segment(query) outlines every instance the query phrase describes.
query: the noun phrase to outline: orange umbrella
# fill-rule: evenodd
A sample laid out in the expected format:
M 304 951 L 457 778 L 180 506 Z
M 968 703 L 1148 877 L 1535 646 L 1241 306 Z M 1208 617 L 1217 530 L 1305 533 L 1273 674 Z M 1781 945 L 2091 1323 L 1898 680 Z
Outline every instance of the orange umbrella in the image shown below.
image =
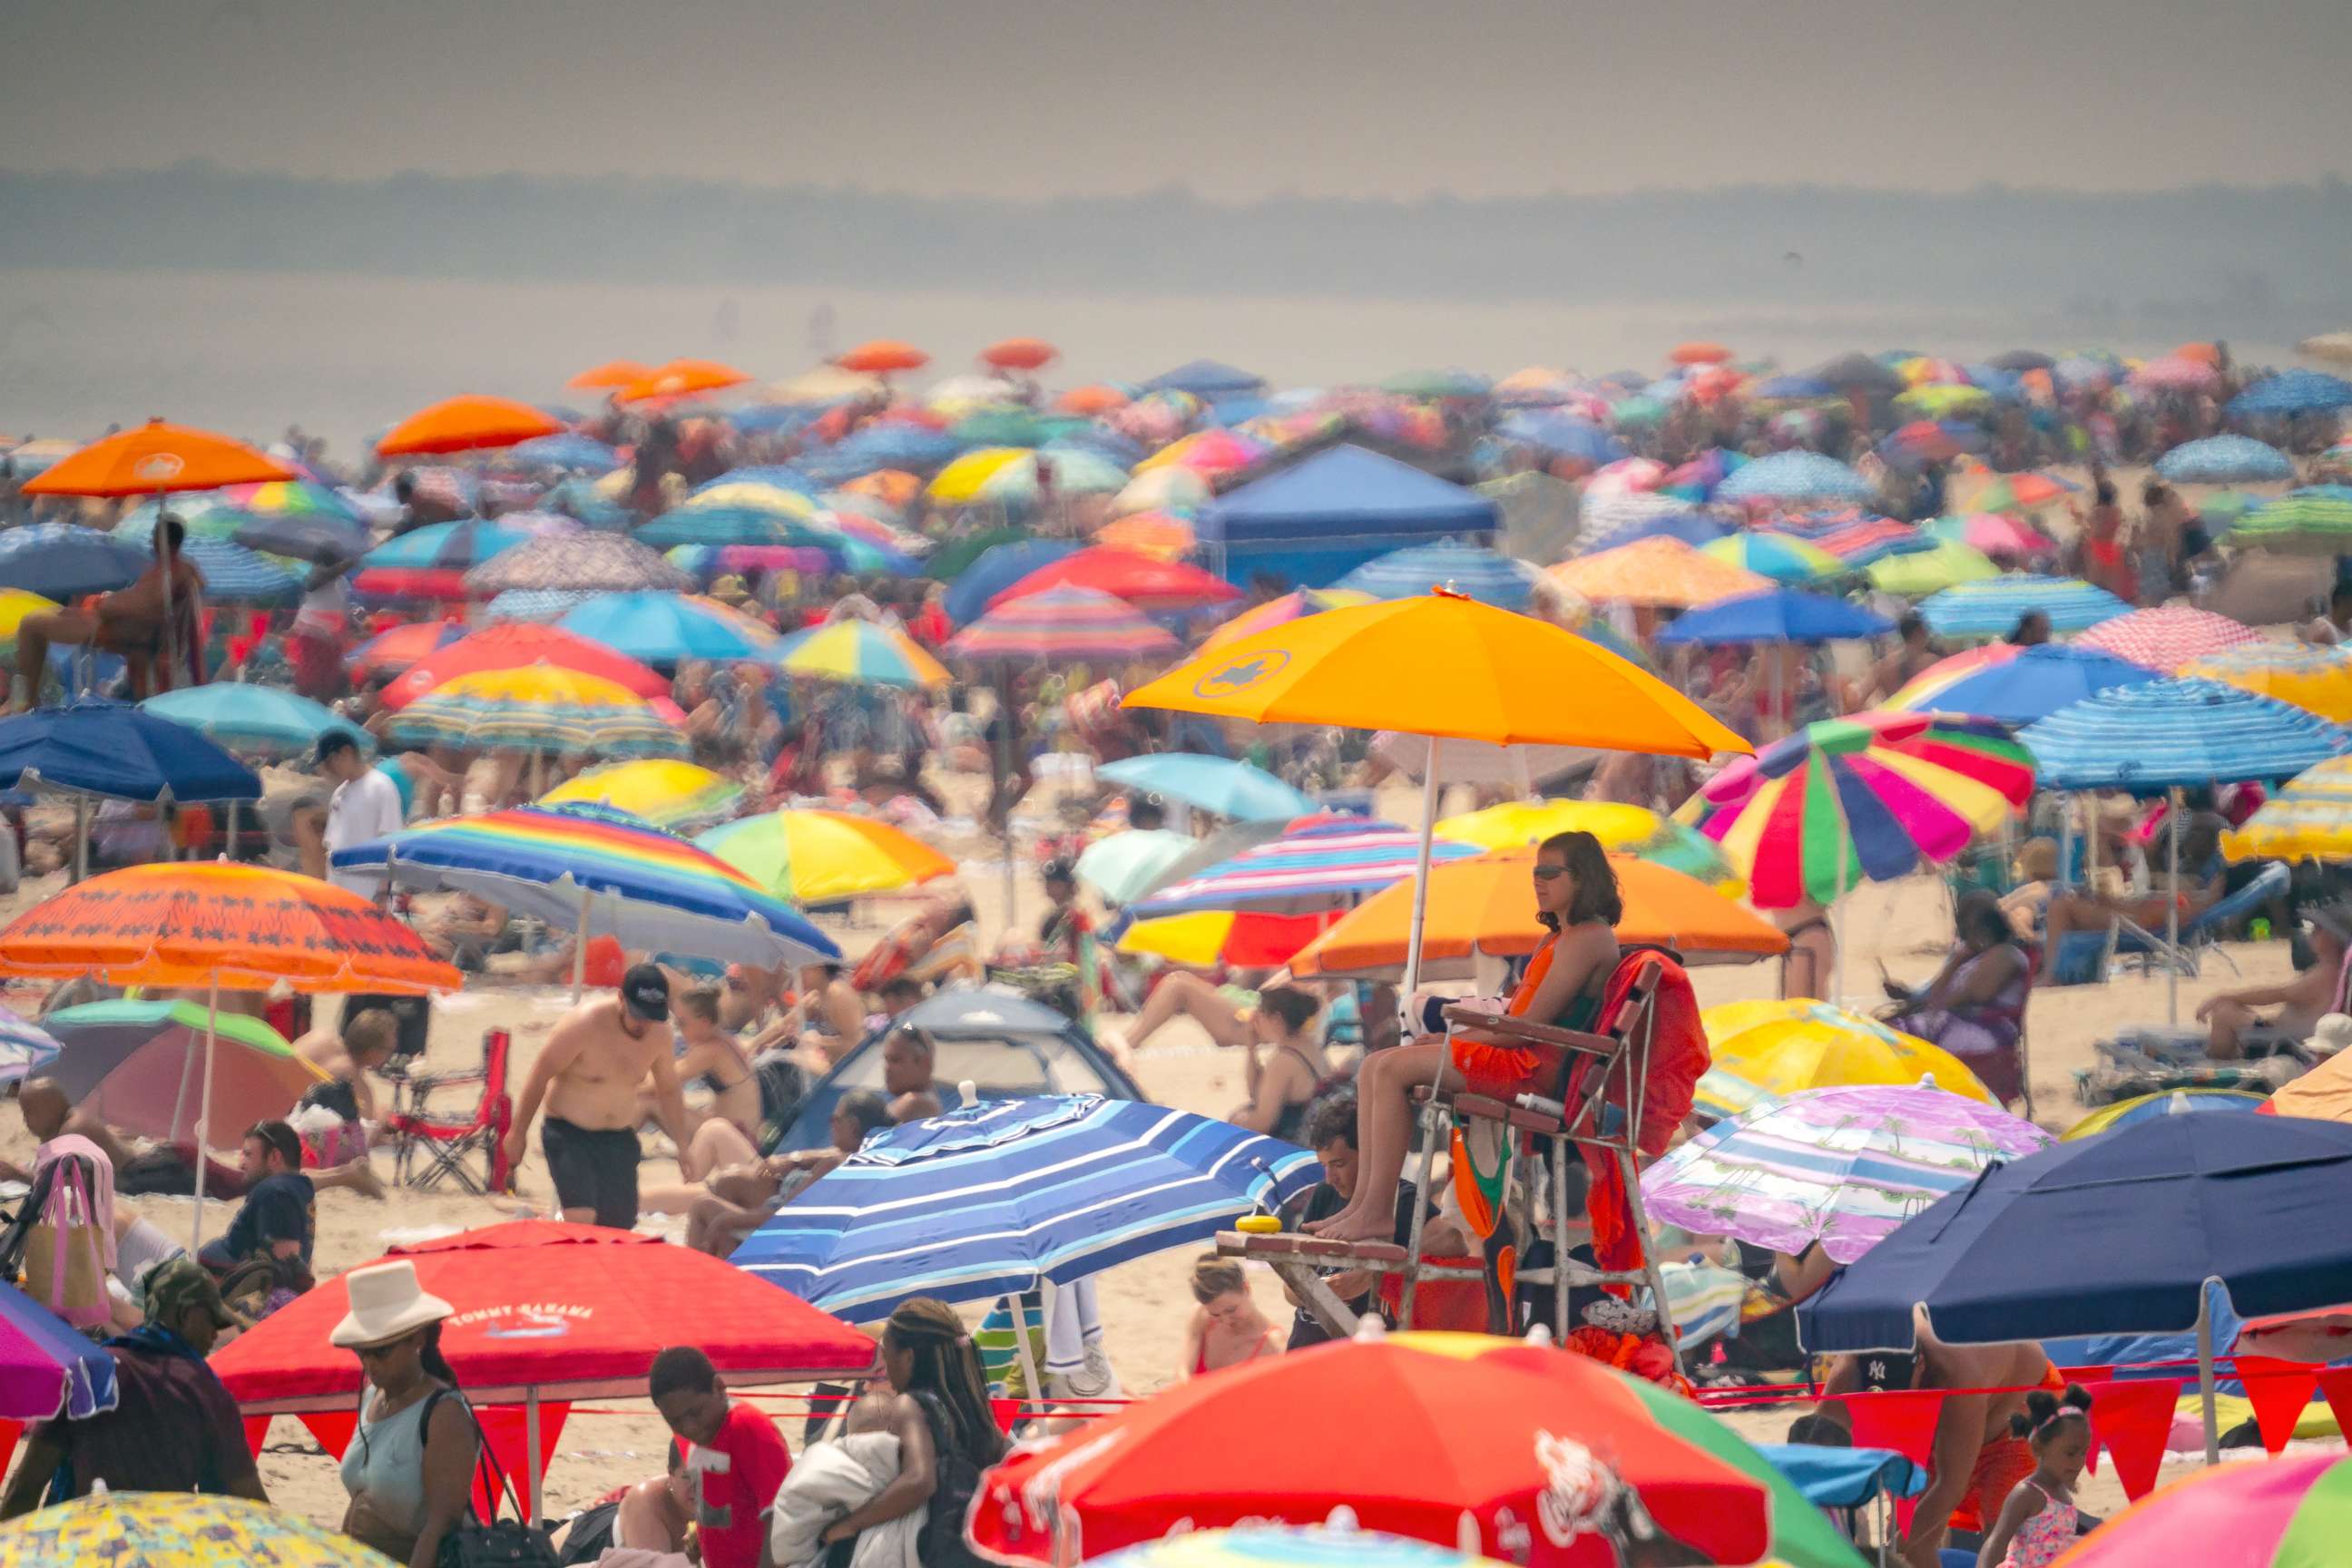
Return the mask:
M 850 493 L 871 497 L 896 510 L 902 510 L 913 504 L 922 491 L 924 482 L 915 474 L 897 469 L 878 469 L 848 481 L 840 488 Z
M 297 471 L 247 445 L 212 433 L 152 418 L 144 426 L 121 431 L 76 451 L 23 486 L 24 493 L 124 498 L 162 492 L 209 489 L 235 484 L 290 480 L 300 477 Z
M 1059 351 L 1055 345 L 1036 338 L 1012 338 L 992 344 L 982 350 L 978 356 L 982 363 L 1003 369 L 1035 371 L 1059 357 Z
M 633 360 L 621 359 L 606 362 L 577 374 L 564 384 L 573 389 L 600 389 L 625 387 L 656 374 L 652 368 Z
M 441 454 L 507 447 L 563 431 L 567 426 L 541 410 L 512 399 L 468 394 L 447 399 L 415 412 L 394 426 L 376 445 L 380 457 Z
M 1056 412 L 1089 417 L 1115 411 L 1127 405 L 1131 400 L 1126 392 L 1107 384 L 1097 383 L 1073 388 L 1060 395 L 1054 405 Z
M 1621 602 L 1638 605 L 1688 607 L 1741 595 L 1768 591 L 1776 585 L 1768 578 L 1714 558 L 1675 538 L 1657 536 L 1568 561 L 1549 570 L 1551 582 L 1590 602 Z
M 835 357 L 833 363 L 841 369 L 869 374 L 882 374 L 917 369 L 929 363 L 930 356 L 908 343 L 894 340 L 874 340 L 861 344 Z
M 1673 363 L 1685 365 L 1721 363 L 1732 358 L 1732 351 L 1722 344 L 1705 341 L 1682 342 L 1672 350 L 1669 356 Z
M 1095 534 L 1094 543 L 1171 561 L 1181 557 L 1193 548 L 1197 539 L 1192 523 L 1181 518 L 1164 511 L 1146 510 L 1111 521 Z
M 625 402 L 721 390 L 740 384 L 751 379 L 746 373 L 716 361 L 679 358 L 667 363 L 624 386 L 616 395 Z
M 2218 368 L 2221 362 L 2221 352 L 2218 345 L 2210 342 L 2195 342 L 2181 344 L 2173 351 L 2171 356 Z
M 1546 933 L 1538 922 L 1532 886 L 1535 850 L 1522 847 L 1439 864 L 1431 868 L 1421 977 L 1465 977 L 1475 956 L 1518 957 L 1533 952 Z M 1784 952 L 1789 941 L 1780 931 L 1690 876 L 1631 856 L 1611 856 L 1625 910 L 1616 928 L 1620 942 L 1654 943 L 1676 949 L 1687 963 L 1747 961 Z M 1377 893 L 1294 956 L 1290 967 L 1297 976 L 1393 977 L 1404 968 L 1412 910 L 1412 884 L 1404 881 Z

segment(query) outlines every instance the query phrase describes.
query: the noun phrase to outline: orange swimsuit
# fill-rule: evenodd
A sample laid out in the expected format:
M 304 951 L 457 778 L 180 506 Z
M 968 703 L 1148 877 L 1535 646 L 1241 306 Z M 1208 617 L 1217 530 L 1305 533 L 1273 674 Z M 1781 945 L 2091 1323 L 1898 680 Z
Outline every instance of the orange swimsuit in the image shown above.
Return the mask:
M 1533 1047 L 1499 1045 L 1457 1037 L 1451 1042 L 1451 1062 L 1464 1076 L 1469 1092 L 1511 1103 L 1517 1095 L 1534 1089 L 1536 1077 L 1545 1063 Z M 1505 1009 L 1510 1016 L 1524 1016 L 1551 963 L 1558 941 L 1557 933 L 1548 936 L 1530 959 L 1520 981 Z

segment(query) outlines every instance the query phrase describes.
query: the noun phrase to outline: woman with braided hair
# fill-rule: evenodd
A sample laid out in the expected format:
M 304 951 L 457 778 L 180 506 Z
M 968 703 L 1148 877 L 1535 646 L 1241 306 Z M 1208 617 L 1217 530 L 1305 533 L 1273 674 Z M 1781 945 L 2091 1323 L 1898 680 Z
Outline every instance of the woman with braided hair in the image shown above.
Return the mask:
M 827 1544 L 852 1540 L 862 1531 L 921 1509 L 927 1513 L 919 1548 L 925 1568 L 979 1568 L 980 1561 L 963 1539 L 963 1521 L 982 1471 L 1003 1458 L 1007 1443 L 992 1413 L 979 1355 L 961 1321 L 949 1306 L 934 1298 L 914 1298 L 901 1304 L 888 1318 L 881 1342 L 882 1368 L 893 1392 L 888 1427 L 901 1438 L 899 1476 L 867 1502 L 830 1527 L 822 1537 Z

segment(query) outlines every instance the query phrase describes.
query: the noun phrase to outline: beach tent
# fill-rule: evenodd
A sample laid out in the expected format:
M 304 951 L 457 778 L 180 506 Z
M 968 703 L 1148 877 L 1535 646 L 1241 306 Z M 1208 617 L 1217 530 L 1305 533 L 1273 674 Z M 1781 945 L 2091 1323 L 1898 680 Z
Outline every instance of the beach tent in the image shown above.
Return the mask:
M 961 1102 L 958 1086 L 971 1081 L 982 1100 L 1004 1100 L 1047 1094 L 1092 1094 L 1113 1100 L 1143 1100 L 1150 1097 L 1101 1049 L 1084 1027 L 1050 1007 L 1013 993 L 987 988 L 951 988 L 936 993 L 872 1032 L 809 1089 L 773 1152 L 828 1146 L 830 1116 L 845 1094 L 883 1089 L 883 1043 L 897 1029 L 917 1029 L 934 1045 L 934 1087 L 944 1108 L 952 1109 Z
M 1263 573 L 1294 586 L 1326 587 L 1353 569 L 1396 549 L 1448 539 L 1490 546 L 1501 526 L 1501 510 L 1493 500 L 1390 458 L 1350 445 L 1339 445 L 1281 472 L 1245 484 L 1211 503 L 1195 527 L 1205 563 L 1231 582 L 1243 584 Z
M 1256 397 L 1264 394 L 1267 384 L 1262 377 L 1217 360 L 1200 358 L 1142 382 L 1137 388 L 1139 395 L 1165 390 L 1183 392 L 1213 403 L 1230 399 Z

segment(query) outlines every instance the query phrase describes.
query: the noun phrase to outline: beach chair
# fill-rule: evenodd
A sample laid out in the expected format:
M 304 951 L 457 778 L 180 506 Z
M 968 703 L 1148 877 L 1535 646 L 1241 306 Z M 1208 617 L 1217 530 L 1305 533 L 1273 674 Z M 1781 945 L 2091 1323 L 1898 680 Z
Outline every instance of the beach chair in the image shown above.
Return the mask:
M 2110 973 L 2117 961 L 2136 964 L 2144 974 L 2169 966 L 2186 976 L 2196 976 L 2205 952 L 2215 952 L 2236 975 L 2240 968 L 2221 943 L 2223 933 L 2286 893 L 2293 879 L 2286 864 L 2273 862 L 2236 891 L 2226 896 L 2179 927 L 2177 943 L 2168 942 L 2161 931 L 2152 931 L 2119 916 L 2111 925 L 2100 975 Z
M 401 1081 L 401 1104 L 383 1123 L 394 1151 L 394 1183 L 425 1191 L 447 1182 L 476 1196 L 512 1191 L 514 1173 L 503 1152 L 503 1141 L 511 1125 L 513 1108 L 508 1087 L 511 1037 L 504 1028 L 485 1031 L 483 1066 L 447 1073 L 410 1075 Z M 436 1090 L 478 1083 L 481 1090 L 470 1115 L 461 1120 L 436 1113 L 428 1102 Z M 478 1177 L 467 1163 L 478 1153 L 483 1166 Z

